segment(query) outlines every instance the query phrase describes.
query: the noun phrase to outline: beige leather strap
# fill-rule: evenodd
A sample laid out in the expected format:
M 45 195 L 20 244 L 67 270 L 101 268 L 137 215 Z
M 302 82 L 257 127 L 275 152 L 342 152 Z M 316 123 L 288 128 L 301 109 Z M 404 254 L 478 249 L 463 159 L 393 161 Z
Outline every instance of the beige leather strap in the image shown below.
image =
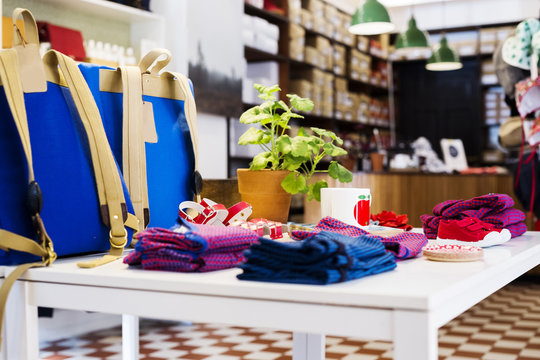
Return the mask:
M 37 262 L 35 263 L 29 263 L 21 265 L 15 268 L 4 280 L 1 288 L 0 289 L 0 331 L 2 330 L 5 307 L 9 294 L 10 289 L 18 278 L 26 271 L 31 268 L 38 267 L 43 267 L 49 265 L 41 262 Z M 0 349 L 2 344 L 2 339 L 0 334 Z
M 89 88 L 74 60 L 56 51 L 52 50 L 46 53 L 43 60 L 48 67 L 59 68 L 67 84 L 87 134 L 94 170 L 103 220 L 110 228 L 109 238 L 111 245 L 108 258 L 111 262 L 113 257 L 120 257 L 127 242 L 127 232 L 123 224 L 127 219 L 127 210 L 124 197 L 121 179 L 103 127 L 100 115 Z M 95 267 L 103 262 L 92 262 L 85 264 L 77 264 L 82 267 Z
M 21 8 L 15 8 L 12 13 L 12 17 L 14 26 L 13 39 L 13 46 L 20 45 L 34 44 L 39 45 L 39 35 L 37 25 L 35 20 L 32 14 L 29 10 Z M 24 38 L 22 32 L 17 26 L 17 21 L 22 18 L 24 26 Z
M 48 256 L 47 250 L 42 246 L 33 240 L 11 232 L 1 229 L 0 230 L 0 249 L 7 251 L 14 250 L 29 253 L 37 256 L 44 257 Z
M 34 180 L 33 164 L 29 132 L 25 107 L 23 91 L 19 74 L 17 70 L 17 55 L 15 51 L 10 49 L 2 51 L 2 55 L 0 59 L 1 63 L 0 69 L 2 82 L 8 103 L 13 116 L 28 164 L 28 169 L 29 183 Z
M 198 171 L 198 150 L 199 146 L 198 139 L 197 116 L 197 111 L 194 97 L 190 86 L 189 81 L 185 75 L 179 73 L 173 72 L 164 72 L 164 75 L 172 79 L 176 80 L 175 82 L 185 94 L 186 98 L 184 105 L 186 116 L 187 121 L 189 126 L 195 160 L 195 171 Z
M 190 131 L 190 135 L 192 143 L 194 156 L 194 173 L 198 173 L 198 151 L 199 147 L 198 140 L 197 115 L 195 100 L 188 80 L 186 76 L 182 74 L 174 72 L 164 72 L 162 76 L 165 76 L 175 81 L 175 83 L 185 95 L 184 108 L 186 118 Z M 199 203 L 201 202 L 201 194 L 195 194 L 196 198 L 195 200 Z
M 161 48 L 156 48 L 147 53 L 140 61 L 138 66 L 142 74 L 147 73 L 154 75 L 158 75 L 160 71 L 166 67 L 170 62 L 172 56 L 169 50 Z M 155 61 L 155 64 L 152 68 L 152 65 Z M 161 60 L 157 60 L 161 57 Z
M 148 225 L 149 217 L 149 207 L 147 185 L 146 158 L 143 124 L 142 76 L 139 67 L 128 66 L 118 67 L 122 77 L 123 99 L 123 173 L 130 195 L 136 216 L 139 220 L 139 231 L 142 231 Z
M 32 219 L 37 229 L 39 243 L 33 240 L 5 230 L 0 230 L 0 248 L 6 251 L 13 250 L 22 251 L 42 257 L 42 262 L 31 263 L 18 266 L 13 271 L 4 281 L 0 289 L 0 335 L 6 303 L 11 288 L 15 281 L 28 269 L 34 267 L 47 266 L 51 264 L 56 258 L 51 240 L 45 230 L 41 217 L 37 214 L 32 214 Z M 14 119 L 27 161 L 28 169 L 28 180 L 29 184 L 34 183 L 34 175 L 30 139 L 26 114 L 23 91 L 21 80 L 19 73 L 17 54 L 14 49 L 0 51 L 0 77 L 11 112 Z
M 17 51 L 18 55 L 20 74 L 24 92 L 26 93 L 39 92 L 45 92 L 47 88 L 46 78 L 42 64 L 39 49 L 39 38 L 37 26 L 34 18 L 30 11 L 16 7 L 12 14 L 14 27 L 13 36 L 13 48 Z M 22 18 L 24 27 L 24 35 L 17 25 L 17 20 Z

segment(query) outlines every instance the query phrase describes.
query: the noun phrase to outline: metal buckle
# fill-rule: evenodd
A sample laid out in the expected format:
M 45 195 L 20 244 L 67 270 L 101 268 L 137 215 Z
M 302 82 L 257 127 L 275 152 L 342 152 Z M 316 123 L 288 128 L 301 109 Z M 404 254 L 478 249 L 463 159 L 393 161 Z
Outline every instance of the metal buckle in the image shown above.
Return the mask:
M 126 245 L 128 240 L 127 239 L 127 232 L 125 228 L 123 228 L 124 233 L 123 234 L 122 236 L 114 236 L 112 235 L 112 231 L 109 231 L 109 239 L 111 246 L 112 247 L 118 249 L 123 249 Z M 117 245 L 113 240 L 114 239 L 122 239 L 123 241 L 121 245 Z

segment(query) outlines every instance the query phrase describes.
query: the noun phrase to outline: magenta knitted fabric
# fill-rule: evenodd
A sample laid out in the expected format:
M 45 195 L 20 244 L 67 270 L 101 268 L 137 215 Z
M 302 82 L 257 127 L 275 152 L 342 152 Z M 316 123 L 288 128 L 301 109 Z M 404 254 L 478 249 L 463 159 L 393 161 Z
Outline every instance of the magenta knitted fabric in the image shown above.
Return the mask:
M 365 236 L 376 239 L 384 245 L 387 251 L 392 252 L 397 259 L 405 259 L 414 257 L 420 254 L 422 248 L 426 245 L 428 240 L 424 234 L 409 232 L 404 232 L 391 237 L 383 237 L 369 233 L 358 227 L 346 224 L 336 219 L 329 217 L 325 217 L 318 222 L 313 231 L 296 230 L 292 232 L 292 236 L 296 239 L 301 240 L 312 236 L 322 231 L 333 232 L 352 237 Z
M 136 235 L 138 241 L 134 250 L 124 258 L 124 263 L 131 265 L 140 265 L 143 269 L 154 270 L 163 270 L 185 272 L 204 272 L 232 268 L 245 261 L 243 251 L 247 249 L 258 240 L 258 235 L 252 231 L 238 227 L 221 227 L 209 225 L 190 224 L 184 223 L 184 226 L 176 226 L 171 229 L 155 228 L 148 229 Z M 182 233 L 182 229 L 187 230 Z
M 451 200 L 445 201 L 435 206 L 433 210 L 433 215 L 426 214 L 421 216 L 424 232 L 428 238 L 435 239 L 437 235 L 439 223 L 441 219 L 461 219 L 465 217 L 471 217 L 479 219 L 487 223 L 494 225 L 496 229 L 501 229 L 505 228 L 509 230 L 513 237 L 521 236 L 527 230 L 524 222 L 525 218 L 525 214 L 521 211 L 513 208 L 514 202 L 510 196 L 505 194 L 487 194 L 467 200 Z

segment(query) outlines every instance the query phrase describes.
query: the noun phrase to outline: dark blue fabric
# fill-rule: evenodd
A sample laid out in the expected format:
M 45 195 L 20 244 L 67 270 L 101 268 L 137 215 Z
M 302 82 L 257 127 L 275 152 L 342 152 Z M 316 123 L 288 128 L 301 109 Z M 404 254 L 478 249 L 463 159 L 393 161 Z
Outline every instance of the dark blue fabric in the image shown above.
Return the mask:
M 156 130 L 158 138 L 158 143 L 146 143 L 147 179 L 150 214 L 149 227 L 162 227 L 167 228 L 175 224 L 178 213 L 178 206 L 183 201 L 193 199 L 193 185 L 194 157 L 190 134 L 184 110 L 184 101 L 148 96 L 144 95 L 142 100 L 152 103 Z M 106 67 L 89 64 L 80 64 L 79 66 L 94 96 L 101 113 L 108 138 L 118 163 L 122 163 L 123 95 L 119 93 L 104 92 L 99 89 L 99 69 L 111 69 Z
M 329 232 L 322 232 L 302 241 L 284 243 L 262 238 L 259 244 L 254 244 L 246 253 L 247 262 L 239 266 L 244 272 L 238 275 L 238 279 L 292 283 L 317 284 L 326 284 L 356 279 L 394 269 L 396 265 L 393 255 L 386 252 L 385 248 L 381 242 L 370 237 L 362 236 L 356 238 Z
M 48 233 L 53 241 L 55 251 L 61 256 L 108 250 L 110 246 L 109 241 L 109 228 L 102 223 L 99 210 L 99 205 L 92 163 L 88 146 L 88 140 L 68 89 L 53 83 L 47 83 L 47 92 L 25 94 L 25 99 L 34 166 L 35 177 L 41 188 L 43 195 L 43 206 L 41 214 Z M 2 88 L 0 92 L 0 111 L 2 118 L 0 122 L 0 148 L 4 155 L 0 161 L 0 227 L 33 239 L 35 235 L 30 220 L 30 215 L 26 208 L 27 166 L 21 143 Z M 15 251 L 5 252 L 0 250 L 0 264 L 16 264 L 38 260 L 35 256 Z M 129 196 L 124 186 L 124 192 L 129 212 L 133 212 Z M 131 240 L 131 231 L 127 237 Z

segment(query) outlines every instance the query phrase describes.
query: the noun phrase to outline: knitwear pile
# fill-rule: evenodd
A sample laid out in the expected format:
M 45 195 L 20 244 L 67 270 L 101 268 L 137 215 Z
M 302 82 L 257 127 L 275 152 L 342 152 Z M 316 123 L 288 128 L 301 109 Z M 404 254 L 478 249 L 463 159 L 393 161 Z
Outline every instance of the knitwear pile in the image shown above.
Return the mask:
M 436 239 L 440 221 L 452 219 L 458 220 L 468 217 L 476 218 L 493 225 L 498 230 L 506 228 L 510 231 L 513 238 L 521 235 L 526 232 L 525 215 L 522 211 L 513 208 L 514 202 L 510 196 L 505 194 L 487 194 L 467 200 L 451 200 L 445 201 L 435 206 L 433 210 L 433 215 L 426 214 L 421 216 L 424 232 L 429 239 Z
M 385 248 L 379 240 L 367 236 L 353 237 L 325 231 L 321 231 L 302 241 L 283 243 L 261 238 L 260 243 L 252 246 L 246 253 L 247 262 L 238 266 L 244 271 L 238 275 L 238 279 L 275 282 L 309 284 L 316 284 L 321 285 L 347 281 L 391 270 L 396 267 L 394 256 L 386 252 Z
M 312 231 L 301 231 L 303 230 L 292 231 L 292 236 L 296 239 L 306 239 L 313 236 L 322 231 L 325 231 L 340 234 L 352 237 L 366 236 L 375 239 L 383 244 L 387 251 L 391 252 L 398 259 L 406 259 L 415 257 L 421 254 L 422 248 L 427 244 L 428 240 L 424 234 L 411 232 L 407 231 L 390 237 L 384 237 L 370 233 L 358 227 L 347 224 L 331 217 L 322 218 Z
M 204 272 L 232 268 L 245 261 L 244 251 L 258 241 L 258 235 L 250 230 L 238 227 L 223 227 L 207 225 L 192 224 L 180 219 L 181 223 L 170 229 L 158 228 L 150 228 L 136 235 L 138 240 L 133 251 L 124 258 L 124 263 L 131 265 L 137 265 L 148 270 L 163 270 L 183 272 Z

